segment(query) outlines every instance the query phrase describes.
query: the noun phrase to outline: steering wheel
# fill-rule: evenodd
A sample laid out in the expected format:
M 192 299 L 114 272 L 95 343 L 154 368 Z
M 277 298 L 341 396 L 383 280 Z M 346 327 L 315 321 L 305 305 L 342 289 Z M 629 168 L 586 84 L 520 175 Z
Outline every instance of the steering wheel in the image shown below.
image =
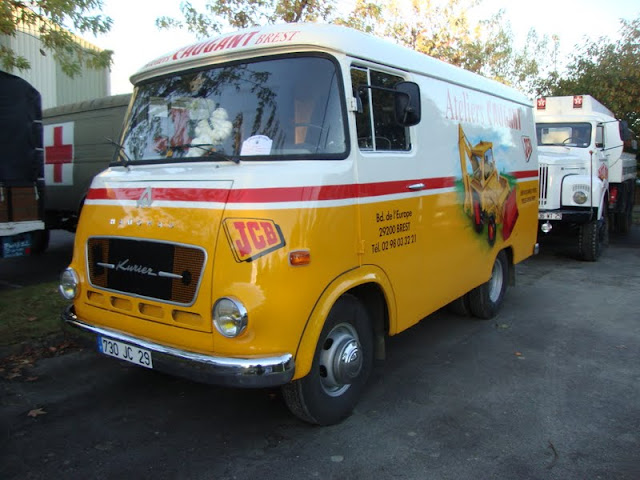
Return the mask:
M 571 136 L 564 140 L 562 143 L 564 145 L 568 143 L 577 143 L 581 142 L 581 138 L 578 136 L 574 136 L 576 135 L 572 136 Z M 575 142 L 570 141 L 572 140 L 575 140 Z

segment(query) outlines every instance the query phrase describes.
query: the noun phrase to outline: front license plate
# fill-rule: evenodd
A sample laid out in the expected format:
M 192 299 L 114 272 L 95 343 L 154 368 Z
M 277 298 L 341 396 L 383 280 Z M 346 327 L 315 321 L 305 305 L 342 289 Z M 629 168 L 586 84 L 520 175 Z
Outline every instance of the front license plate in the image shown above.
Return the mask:
M 103 354 L 117 358 L 148 368 L 153 368 L 151 352 L 145 349 L 140 348 L 136 346 L 109 338 L 98 336 L 98 350 Z
M 539 212 L 539 220 L 561 220 L 562 218 L 562 213 L 548 212 Z

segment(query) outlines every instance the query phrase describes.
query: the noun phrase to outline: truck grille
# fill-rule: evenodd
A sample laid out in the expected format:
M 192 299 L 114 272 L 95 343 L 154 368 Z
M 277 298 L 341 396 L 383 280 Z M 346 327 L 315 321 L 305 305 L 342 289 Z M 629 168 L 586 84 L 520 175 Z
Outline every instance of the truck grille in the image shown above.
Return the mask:
M 201 248 L 179 244 L 156 242 L 135 239 L 107 237 L 95 237 L 88 240 L 87 251 L 89 279 L 92 286 L 120 293 L 182 305 L 191 305 L 195 300 L 205 262 L 205 252 Z
M 548 165 L 544 164 L 539 164 L 539 207 L 543 207 L 547 205 L 547 200 L 548 178 Z

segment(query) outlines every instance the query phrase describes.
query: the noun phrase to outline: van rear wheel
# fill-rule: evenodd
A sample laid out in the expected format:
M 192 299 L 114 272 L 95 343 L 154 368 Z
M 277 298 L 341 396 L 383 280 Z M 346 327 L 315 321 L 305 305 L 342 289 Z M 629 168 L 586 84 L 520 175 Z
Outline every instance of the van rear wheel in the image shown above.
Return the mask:
M 495 260 L 492 270 L 491 278 L 488 281 L 469 292 L 469 307 L 473 315 L 481 319 L 489 319 L 494 317 L 501 308 L 507 288 L 509 273 L 509 263 L 505 251 L 500 251 Z
M 310 373 L 306 376 L 282 387 L 283 399 L 293 414 L 305 421 L 313 424 L 326 425 L 336 424 L 350 415 L 360 397 L 372 369 L 373 361 L 373 330 L 366 311 L 361 302 L 353 296 L 347 294 L 338 299 L 329 314 L 319 339 Z

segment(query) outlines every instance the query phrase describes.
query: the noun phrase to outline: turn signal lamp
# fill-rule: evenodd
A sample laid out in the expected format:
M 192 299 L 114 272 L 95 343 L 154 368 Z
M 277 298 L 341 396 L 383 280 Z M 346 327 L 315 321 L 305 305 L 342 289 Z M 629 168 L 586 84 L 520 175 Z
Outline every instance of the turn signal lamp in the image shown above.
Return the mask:
M 289 257 L 289 261 L 291 266 L 302 266 L 307 265 L 311 262 L 310 253 L 308 250 L 298 250 L 290 252 Z

